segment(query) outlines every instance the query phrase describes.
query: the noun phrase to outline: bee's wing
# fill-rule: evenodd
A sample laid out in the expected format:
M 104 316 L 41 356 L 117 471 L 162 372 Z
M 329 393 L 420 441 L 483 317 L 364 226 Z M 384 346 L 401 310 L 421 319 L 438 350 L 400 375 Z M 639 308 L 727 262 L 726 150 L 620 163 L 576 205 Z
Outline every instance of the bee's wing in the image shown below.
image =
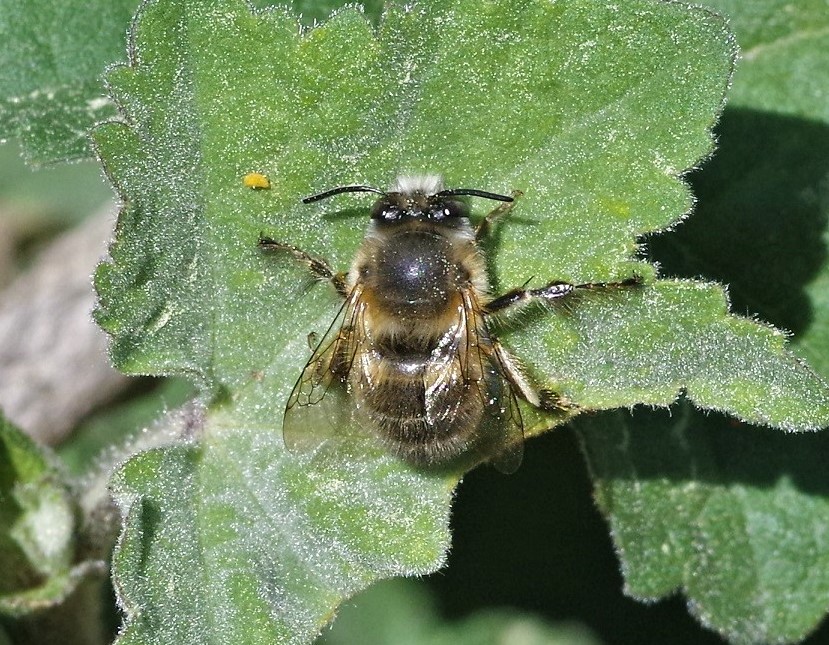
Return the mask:
M 523 443 L 524 439 L 523 422 L 518 400 L 511 376 L 514 368 L 511 362 L 506 361 L 500 345 L 495 345 L 492 360 L 496 371 L 500 395 L 492 397 L 501 403 L 496 403 L 497 409 L 483 424 L 494 424 L 489 430 L 488 434 L 497 438 L 500 448 L 490 460 L 496 469 L 505 474 L 511 474 L 517 470 L 523 460 Z
M 509 377 L 513 368 L 511 364 L 506 364 L 501 355 L 501 347 L 490 339 L 481 307 L 475 294 L 465 289 L 457 323 L 441 342 L 442 354 L 447 360 L 435 361 L 438 370 L 431 393 L 426 396 L 427 415 L 438 426 L 459 412 L 458 408 L 449 406 L 429 408 L 442 399 L 441 391 L 452 387 L 458 378 L 462 378 L 466 387 L 475 389 L 483 404 L 484 416 L 476 432 L 475 450 L 482 458 L 487 459 L 500 471 L 510 473 L 519 468 L 523 455 L 523 424 L 518 401 Z
M 349 374 L 362 344 L 363 307 L 359 288 L 354 290 L 344 302 L 337 315 L 320 341 L 306 364 L 287 401 L 283 423 L 283 439 L 287 449 L 296 452 L 311 452 L 327 441 L 342 437 L 352 424 L 353 412 L 347 389 Z

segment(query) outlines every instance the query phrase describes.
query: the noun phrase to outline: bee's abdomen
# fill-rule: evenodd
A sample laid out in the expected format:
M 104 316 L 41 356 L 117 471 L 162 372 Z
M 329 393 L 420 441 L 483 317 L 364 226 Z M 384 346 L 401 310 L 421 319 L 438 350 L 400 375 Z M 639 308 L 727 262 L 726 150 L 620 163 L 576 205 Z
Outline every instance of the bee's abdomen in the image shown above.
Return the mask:
M 483 404 L 475 383 L 469 382 L 468 376 L 461 374 L 459 366 L 436 366 L 431 356 L 408 356 L 404 358 L 375 355 L 363 364 L 370 373 L 356 385 L 362 411 L 381 438 L 409 461 L 422 464 L 446 461 L 466 451 L 483 414 Z M 439 373 L 440 383 L 434 379 Z

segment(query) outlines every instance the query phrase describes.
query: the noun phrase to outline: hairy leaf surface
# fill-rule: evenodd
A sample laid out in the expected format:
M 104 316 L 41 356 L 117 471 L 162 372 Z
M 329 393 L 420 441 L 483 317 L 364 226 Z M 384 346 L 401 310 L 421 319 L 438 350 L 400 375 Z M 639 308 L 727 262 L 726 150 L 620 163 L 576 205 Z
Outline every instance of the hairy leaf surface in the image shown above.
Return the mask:
M 720 18 L 704 10 L 641 0 L 612 6 L 583 1 L 418 2 L 390 6 L 377 29 L 354 8 L 342 10 L 317 29 L 305 30 L 283 9 L 254 11 L 240 1 L 160 1 L 144 4 L 131 32 L 130 65 L 112 69 L 106 78 L 122 115 L 95 132 L 100 156 L 125 202 L 110 260 L 95 275 L 100 301 L 96 317 L 113 338 L 112 357 L 128 373 L 185 374 L 201 385 L 208 408 L 185 427 L 188 441 L 140 455 L 125 465 L 114 486 L 127 521 L 114 569 L 129 622 L 123 642 L 220 642 L 232 633 L 254 642 L 265 635 L 304 643 L 329 619 L 340 600 L 379 577 L 433 570 L 443 559 L 453 475 L 414 471 L 386 455 L 329 453 L 300 457 L 282 453 L 280 434 L 283 404 L 309 353 L 306 335 L 324 333 L 338 306 L 331 288 L 321 284 L 306 294 L 308 275 L 295 263 L 263 256 L 256 247 L 260 232 L 328 259 L 336 270 L 347 268 L 365 226 L 371 196 L 354 194 L 303 206 L 302 197 L 339 184 L 364 183 L 386 188 L 398 173 L 441 173 L 449 186 L 525 193 L 488 248 L 493 280 L 500 291 L 526 283 L 607 281 L 640 275 L 642 288 L 593 293 L 552 311 L 536 311 L 504 329 L 503 337 L 541 384 L 553 385 L 578 404 L 591 408 L 670 403 L 683 388 L 700 405 L 790 429 L 815 428 L 828 420 L 826 390 L 821 380 L 785 353 L 782 336 L 767 327 L 730 315 L 719 286 L 656 279 L 653 267 L 637 256 L 637 235 L 673 226 L 690 209 L 691 193 L 678 176 L 712 150 L 710 129 L 722 105 L 733 62 L 735 44 Z M 241 180 L 252 171 L 269 177 L 269 190 L 251 190 Z M 472 201 L 474 217 L 483 217 L 489 205 Z

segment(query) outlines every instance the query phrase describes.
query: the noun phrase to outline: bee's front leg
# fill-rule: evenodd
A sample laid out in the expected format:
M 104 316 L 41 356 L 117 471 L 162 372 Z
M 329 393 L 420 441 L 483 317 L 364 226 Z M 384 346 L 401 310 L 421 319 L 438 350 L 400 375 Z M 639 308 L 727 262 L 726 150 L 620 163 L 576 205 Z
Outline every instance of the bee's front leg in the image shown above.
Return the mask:
M 523 196 L 523 192 L 519 190 L 513 190 L 511 194 L 513 201 L 502 203 L 492 210 L 478 225 L 475 232 L 476 241 L 479 242 L 490 235 L 499 221 L 510 213 L 518 199 Z
M 345 272 L 334 272 L 326 260 L 310 254 L 292 245 L 274 240 L 270 238 L 260 235 L 258 245 L 261 250 L 268 252 L 285 252 L 291 254 L 296 260 L 305 265 L 314 278 L 319 281 L 330 282 L 341 297 L 347 297 L 346 276 Z

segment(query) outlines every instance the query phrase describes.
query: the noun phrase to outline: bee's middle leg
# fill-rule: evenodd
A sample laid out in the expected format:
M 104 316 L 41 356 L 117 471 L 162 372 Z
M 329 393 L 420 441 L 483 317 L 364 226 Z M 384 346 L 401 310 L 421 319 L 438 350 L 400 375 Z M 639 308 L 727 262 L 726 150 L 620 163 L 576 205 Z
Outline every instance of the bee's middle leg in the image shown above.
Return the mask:
M 540 288 L 530 289 L 523 287 L 511 290 L 487 303 L 484 307 L 485 314 L 496 314 L 511 308 L 516 308 L 536 300 L 551 302 L 565 298 L 580 291 L 596 291 L 620 288 L 628 288 L 642 285 L 642 277 L 634 275 L 630 278 L 613 282 L 601 282 L 574 284 L 562 281 L 554 281 Z
M 574 284 L 561 281 L 555 281 L 537 289 L 516 288 L 496 298 L 483 306 L 484 315 L 495 315 L 510 309 L 516 309 L 537 300 L 550 302 L 565 298 L 580 291 L 638 287 L 643 282 L 641 277 L 635 275 L 622 281 Z M 550 389 L 536 389 L 531 386 L 514 360 L 500 344 L 496 342 L 496 352 L 506 375 L 511 384 L 526 401 L 543 410 L 554 412 L 578 410 L 579 406 L 560 394 Z
M 261 250 L 268 252 L 283 252 L 288 253 L 301 263 L 305 265 L 314 278 L 318 280 L 331 283 L 339 295 L 345 298 L 348 292 L 346 285 L 346 274 L 342 272 L 335 272 L 325 260 L 287 243 L 280 242 L 264 236 L 260 236 L 258 245 Z

